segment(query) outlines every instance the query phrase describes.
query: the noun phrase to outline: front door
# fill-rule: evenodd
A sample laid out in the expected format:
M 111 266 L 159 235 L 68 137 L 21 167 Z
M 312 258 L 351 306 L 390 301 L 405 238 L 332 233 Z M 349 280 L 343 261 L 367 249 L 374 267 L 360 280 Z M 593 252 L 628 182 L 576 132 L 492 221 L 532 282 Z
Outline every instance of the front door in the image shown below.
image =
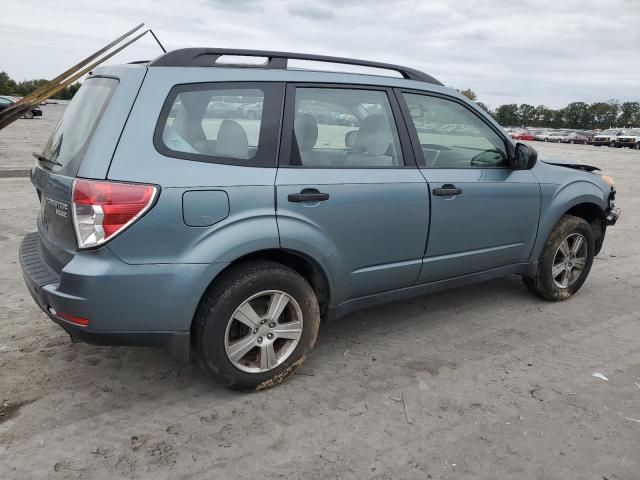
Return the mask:
M 528 261 L 536 238 L 540 209 L 540 188 L 537 180 L 530 170 L 513 170 L 509 165 L 505 139 L 484 119 L 461 102 L 450 98 L 405 92 L 403 96 L 415 130 L 413 131 L 423 157 L 421 170 L 429 184 L 431 200 L 431 224 L 424 262 L 419 281 L 423 283 L 446 279 Z
M 416 166 L 395 98 L 388 89 L 367 87 L 333 87 L 302 85 L 289 85 L 279 168 L 276 179 L 277 219 L 282 248 L 300 251 L 322 262 L 330 273 L 334 295 L 330 302 L 334 304 L 356 297 L 411 285 L 417 281 L 426 242 L 429 216 L 429 196 L 426 182 Z

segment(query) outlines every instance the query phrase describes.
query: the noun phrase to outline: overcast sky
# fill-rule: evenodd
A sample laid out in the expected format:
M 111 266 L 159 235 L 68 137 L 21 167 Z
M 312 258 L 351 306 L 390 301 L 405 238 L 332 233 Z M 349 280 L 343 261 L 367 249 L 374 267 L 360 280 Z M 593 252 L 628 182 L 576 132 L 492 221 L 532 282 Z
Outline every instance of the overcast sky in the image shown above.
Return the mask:
M 110 0 L 106 2 L 84 2 L 77 0 L 21 0 L 4 2 L 0 19 L 0 68 L 16 79 L 51 78 L 142 21 L 156 32 L 167 49 L 194 46 L 256 48 L 336 55 L 403 64 L 423 70 L 449 86 L 474 90 L 482 101 L 494 108 L 503 103 L 529 103 L 558 107 L 575 100 L 590 102 L 613 98 L 640 101 L 640 0 L 426 0 L 420 1 L 326 0 L 305 1 L 283 0 Z M 160 53 L 152 38 L 146 37 L 108 62 L 115 63 L 154 58 Z

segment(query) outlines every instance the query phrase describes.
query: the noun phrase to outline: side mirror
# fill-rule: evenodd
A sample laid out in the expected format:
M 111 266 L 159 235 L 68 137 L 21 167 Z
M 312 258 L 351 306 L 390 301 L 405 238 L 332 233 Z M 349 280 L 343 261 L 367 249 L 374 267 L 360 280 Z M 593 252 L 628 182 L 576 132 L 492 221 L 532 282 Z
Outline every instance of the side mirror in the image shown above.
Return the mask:
M 527 170 L 533 168 L 537 160 L 538 155 L 536 150 L 532 147 L 523 143 L 517 143 L 515 149 L 515 154 L 512 160 L 512 167 L 516 170 Z

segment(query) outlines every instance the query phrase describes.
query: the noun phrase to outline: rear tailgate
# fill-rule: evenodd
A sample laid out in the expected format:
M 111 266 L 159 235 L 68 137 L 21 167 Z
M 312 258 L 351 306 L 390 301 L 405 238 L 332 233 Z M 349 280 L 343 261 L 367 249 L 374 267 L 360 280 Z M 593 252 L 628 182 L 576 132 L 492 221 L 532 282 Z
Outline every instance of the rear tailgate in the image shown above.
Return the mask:
M 121 133 L 146 73 L 146 66 L 104 67 L 86 80 L 70 104 L 53 132 L 32 172 L 31 179 L 38 193 L 41 207 L 37 222 L 44 255 L 51 268 L 58 272 L 69 262 L 75 253 L 77 244 L 72 215 L 73 181 L 78 177 L 96 179 L 105 179 Z

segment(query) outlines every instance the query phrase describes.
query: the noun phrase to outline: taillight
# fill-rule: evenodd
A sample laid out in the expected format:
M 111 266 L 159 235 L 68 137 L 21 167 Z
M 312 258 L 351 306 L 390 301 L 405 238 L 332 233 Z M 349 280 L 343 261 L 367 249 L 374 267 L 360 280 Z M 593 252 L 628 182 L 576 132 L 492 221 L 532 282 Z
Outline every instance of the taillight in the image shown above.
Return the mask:
M 73 186 L 73 220 L 79 248 L 86 248 L 98 246 L 108 241 L 124 230 L 144 214 L 152 205 L 157 194 L 157 187 L 150 185 L 76 179 Z

